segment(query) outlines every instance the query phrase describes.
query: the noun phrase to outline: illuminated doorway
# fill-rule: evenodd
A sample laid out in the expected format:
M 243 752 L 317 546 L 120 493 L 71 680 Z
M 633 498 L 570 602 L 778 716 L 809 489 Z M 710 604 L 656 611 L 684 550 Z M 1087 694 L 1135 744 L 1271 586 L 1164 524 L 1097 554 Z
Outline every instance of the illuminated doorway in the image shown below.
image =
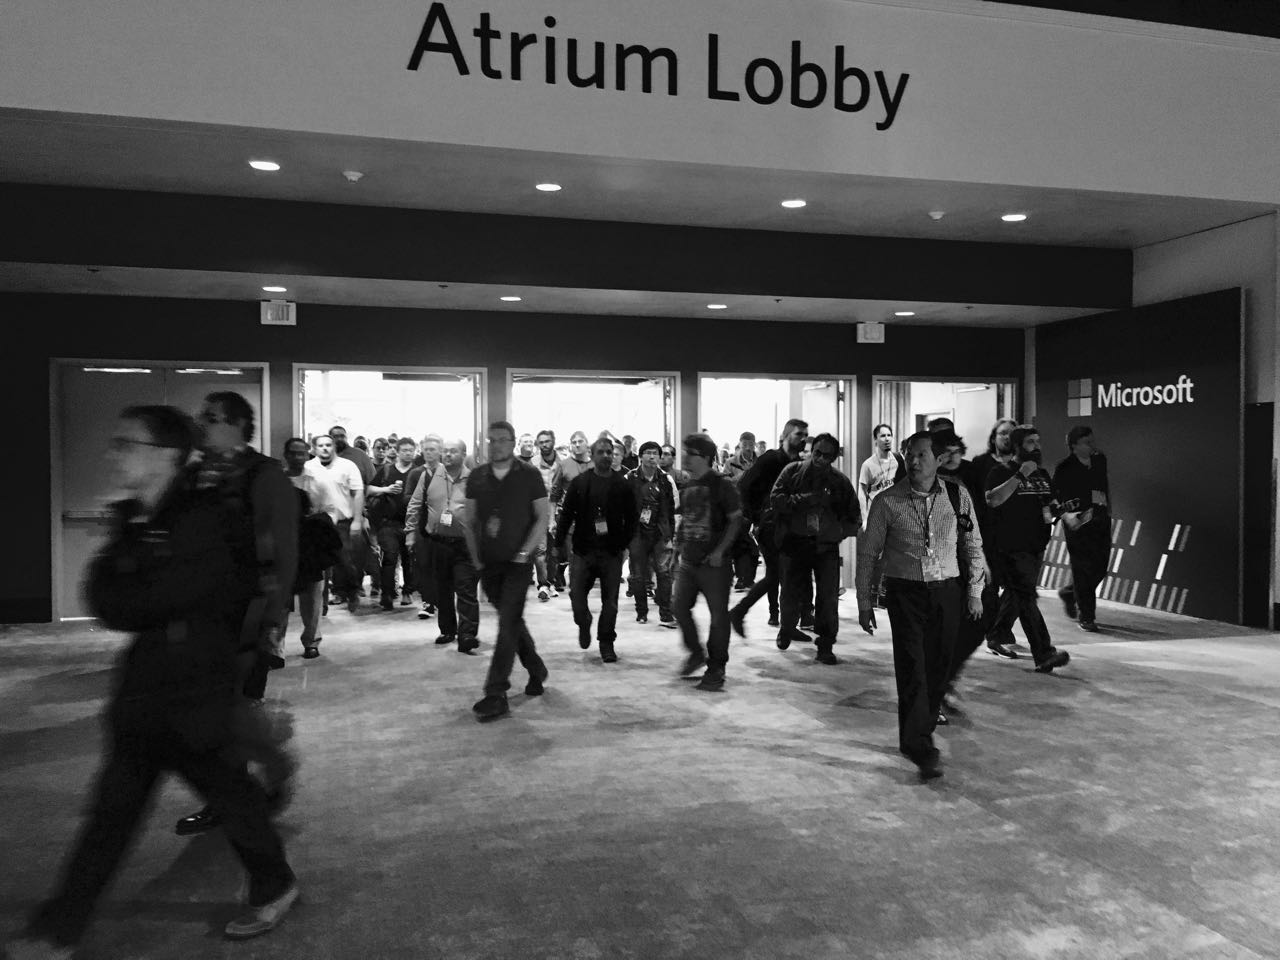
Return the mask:
M 592 440 L 605 430 L 619 438 L 631 434 L 638 444 L 651 440 L 661 443 L 677 443 L 679 374 L 674 372 L 600 372 L 569 370 L 509 369 L 508 374 L 508 412 L 517 433 L 534 435 L 543 430 L 554 430 L 558 446 L 565 447 L 572 433 L 580 429 Z

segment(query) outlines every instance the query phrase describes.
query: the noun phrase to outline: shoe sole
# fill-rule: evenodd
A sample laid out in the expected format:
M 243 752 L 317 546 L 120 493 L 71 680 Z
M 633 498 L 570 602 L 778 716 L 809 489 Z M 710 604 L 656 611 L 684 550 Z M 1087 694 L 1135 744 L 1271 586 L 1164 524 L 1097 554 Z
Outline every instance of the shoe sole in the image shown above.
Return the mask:
M 287 898 L 288 902 L 281 906 L 274 919 L 256 924 L 237 927 L 237 921 L 233 921 L 224 928 L 224 936 L 231 940 L 246 940 L 261 936 L 274 930 L 300 899 L 300 894 L 296 886 L 281 897 L 282 900 Z
M 1010 659 L 1019 659 L 1019 657 L 1015 651 L 1004 652 L 988 647 L 988 651 L 993 655 L 1001 658 Z

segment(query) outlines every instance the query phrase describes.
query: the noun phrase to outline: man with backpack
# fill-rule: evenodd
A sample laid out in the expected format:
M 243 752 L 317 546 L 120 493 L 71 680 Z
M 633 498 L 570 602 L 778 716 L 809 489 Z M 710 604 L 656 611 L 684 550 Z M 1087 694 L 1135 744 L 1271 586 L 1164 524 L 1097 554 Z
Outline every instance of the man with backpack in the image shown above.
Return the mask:
M 885 600 L 891 627 L 897 689 L 900 751 L 918 767 L 923 780 L 941 777 L 940 755 L 932 740 L 947 680 L 950 660 L 962 611 L 973 619 L 980 617 L 983 570 L 981 535 L 974 521 L 973 501 L 964 487 L 941 481 L 937 475 L 938 457 L 946 451 L 945 440 L 920 431 L 909 439 L 906 450 L 907 478 L 882 491 L 871 503 L 866 529 L 859 539 L 856 584 L 860 626 L 870 635 L 877 627 L 872 586 L 872 566 L 878 558 L 883 561 Z

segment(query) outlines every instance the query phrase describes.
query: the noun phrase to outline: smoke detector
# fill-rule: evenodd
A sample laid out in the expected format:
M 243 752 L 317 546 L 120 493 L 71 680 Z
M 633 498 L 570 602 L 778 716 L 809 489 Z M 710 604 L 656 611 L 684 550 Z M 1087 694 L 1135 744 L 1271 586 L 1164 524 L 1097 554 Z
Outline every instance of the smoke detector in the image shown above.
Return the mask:
M 354 170 L 345 170 L 342 175 L 348 181 L 352 183 L 357 183 L 365 176 L 362 172 Z
M 929 211 L 928 216 L 935 221 L 940 221 L 945 215 L 945 211 L 937 210 Z

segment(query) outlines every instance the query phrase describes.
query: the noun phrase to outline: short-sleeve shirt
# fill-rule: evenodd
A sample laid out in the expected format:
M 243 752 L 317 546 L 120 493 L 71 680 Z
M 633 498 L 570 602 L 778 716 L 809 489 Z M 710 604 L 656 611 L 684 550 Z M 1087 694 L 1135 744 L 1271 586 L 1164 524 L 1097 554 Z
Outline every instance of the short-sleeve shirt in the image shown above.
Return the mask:
M 700 564 L 715 548 L 723 537 L 731 515 L 741 511 L 741 499 L 736 485 L 726 477 L 713 471 L 709 471 L 699 479 L 690 481 L 680 492 L 680 499 L 682 520 L 678 536 L 678 547 L 681 560 L 693 564 Z
M 897 456 L 892 454 L 888 461 L 882 461 L 874 454 L 865 460 L 861 466 L 859 477 L 859 484 L 867 488 L 868 501 L 874 499 L 877 494 L 890 487 L 897 481 L 901 465 Z
M 312 477 L 319 495 L 313 497 L 317 502 L 317 507 L 324 510 L 335 523 L 353 519 L 353 499 L 357 492 L 363 491 L 365 484 L 357 466 L 351 461 L 335 455 L 327 467 L 316 457 L 304 464 L 304 471 Z
M 1053 502 L 1053 493 L 1048 475 L 1040 468 L 1029 477 L 1021 476 L 1017 462 L 995 465 L 987 476 L 985 485 L 987 492 L 1000 486 L 1014 476 L 1018 477 L 1018 488 L 1001 506 L 991 508 L 988 513 L 991 536 L 995 550 L 1009 553 L 1022 552 L 1039 553 L 1049 540 L 1050 526 L 1044 522 L 1043 508 Z
M 536 518 L 534 502 L 548 497 L 539 469 L 516 459 L 505 477 L 499 479 L 494 475 L 490 464 L 484 464 L 473 470 L 467 480 L 466 498 L 475 502 L 480 557 L 482 561 L 499 563 L 512 561 L 522 546 Z

